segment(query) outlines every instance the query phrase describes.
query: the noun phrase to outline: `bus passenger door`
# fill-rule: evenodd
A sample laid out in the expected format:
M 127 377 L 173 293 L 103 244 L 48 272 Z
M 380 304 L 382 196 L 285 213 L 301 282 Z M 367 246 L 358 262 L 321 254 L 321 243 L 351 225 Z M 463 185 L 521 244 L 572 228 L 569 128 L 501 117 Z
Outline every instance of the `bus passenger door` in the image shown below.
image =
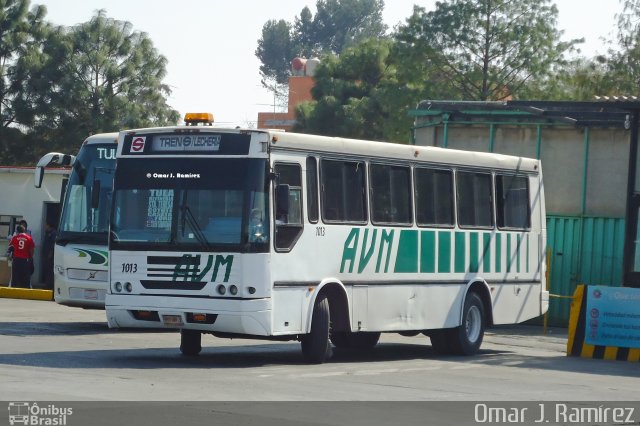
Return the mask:
M 282 252 L 286 252 L 291 251 L 303 231 L 302 208 L 302 187 L 301 166 L 296 163 L 277 163 L 275 166 L 275 171 L 277 178 L 277 185 L 274 191 L 274 203 L 275 207 L 274 211 L 275 223 L 275 246 L 277 251 Z
M 352 321 L 351 330 L 354 332 L 363 331 L 367 331 L 368 302 L 368 286 L 364 285 L 353 285 L 352 304 Z

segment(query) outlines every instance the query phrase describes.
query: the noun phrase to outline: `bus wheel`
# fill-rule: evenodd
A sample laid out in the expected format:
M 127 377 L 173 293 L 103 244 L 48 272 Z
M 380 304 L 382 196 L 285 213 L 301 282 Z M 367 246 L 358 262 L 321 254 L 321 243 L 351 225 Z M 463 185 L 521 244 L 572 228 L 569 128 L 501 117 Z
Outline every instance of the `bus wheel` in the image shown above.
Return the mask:
M 303 336 L 301 340 L 301 346 L 303 355 L 306 361 L 313 363 L 322 363 L 330 358 L 332 354 L 332 348 L 329 340 L 330 326 L 330 318 L 329 301 L 325 295 L 319 295 L 316 301 L 313 310 L 311 328 L 310 333 Z
M 351 345 L 354 349 L 361 350 L 369 350 L 376 346 L 382 333 L 378 332 L 360 332 L 351 334 Z
M 181 329 L 181 339 L 180 350 L 183 355 L 188 356 L 194 356 L 198 355 L 201 351 L 201 339 L 202 333 L 198 331 L 194 330 Z
M 485 319 L 484 306 L 480 298 L 477 293 L 472 292 L 467 295 L 465 300 L 461 326 L 449 330 L 449 343 L 454 354 L 461 355 L 473 355 L 478 351 L 482 342 L 485 328 Z

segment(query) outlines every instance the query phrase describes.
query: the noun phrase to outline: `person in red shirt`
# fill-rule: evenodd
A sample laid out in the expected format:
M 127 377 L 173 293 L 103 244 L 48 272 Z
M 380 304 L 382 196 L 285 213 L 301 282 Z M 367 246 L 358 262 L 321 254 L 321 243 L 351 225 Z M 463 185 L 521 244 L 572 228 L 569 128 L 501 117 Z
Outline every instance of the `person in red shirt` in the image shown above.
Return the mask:
M 35 248 L 35 244 L 30 235 L 25 232 L 24 226 L 18 225 L 16 229 L 17 233 L 12 238 L 9 245 L 12 250 L 12 268 L 11 287 L 31 288 L 30 280 L 33 269 L 33 257 Z

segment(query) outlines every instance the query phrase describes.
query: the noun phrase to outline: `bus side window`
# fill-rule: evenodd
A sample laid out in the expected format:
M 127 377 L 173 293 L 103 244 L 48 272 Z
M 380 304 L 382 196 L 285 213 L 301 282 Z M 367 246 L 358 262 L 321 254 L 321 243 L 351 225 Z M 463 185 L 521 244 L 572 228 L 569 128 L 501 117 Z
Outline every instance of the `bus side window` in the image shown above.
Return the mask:
M 277 176 L 277 186 L 274 191 L 275 221 L 275 246 L 278 251 L 288 251 L 292 249 L 295 243 L 303 231 L 302 214 L 302 186 L 301 167 L 297 164 L 276 163 L 275 168 L 275 172 Z M 288 187 L 288 201 L 285 206 L 278 202 L 278 187 L 283 188 Z
M 521 176 L 514 176 L 496 175 L 496 188 L 497 220 L 499 228 L 518 229 L 526 229 L 530 228 L 530 217 L 529 194 L 528 178 Z
M 370 164 L 371 221 L 376 225 L 380 224 L 409 225 L 412 223 L 411 195 L 411 187 L 410 168 L 406 167 L 376 164 Z
M 492 189 L 492 175 L 488 173 L 457 172 L 457 177 L 456 188 L 458 204 L 458 223 L 460 227 L 493 228 Z
M 321 189 L 322 215 L 323 221 L 331 223 L 354 223 L 363 224 L 367 223 L 367 208 L 365 186 L 365 162 L 326 160 L 322 159 L 321 164 Z
M 416 209 L 416 221 L 419 226 L 430 226 L 453 227 L 454 221 L 453 174 L 451 170 L 444 170 L 421 168 L 416 168 L 414 172 Z

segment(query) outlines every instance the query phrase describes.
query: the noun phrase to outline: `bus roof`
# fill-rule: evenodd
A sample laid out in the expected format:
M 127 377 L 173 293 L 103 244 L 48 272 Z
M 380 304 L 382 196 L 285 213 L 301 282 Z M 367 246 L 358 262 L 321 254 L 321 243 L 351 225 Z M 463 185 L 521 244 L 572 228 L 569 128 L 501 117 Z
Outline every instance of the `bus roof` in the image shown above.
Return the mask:
M 432 163 L 438 163 L 449 165 L 473 166 L 534 172 L 539 172 L 539 160 L 531 158 L 492 153 L 460 150 L 445 148 L 409 145 L 384 142 L 376 142 L 335 137 L 327 137 L 303 134 L 276 132 L 269 132 L 272 149 L 298 150 L 306 152 L 335 153 L 343 155 L 354 155 L 387 160 L 392 159 Z
M 115 132 L 110 133 L 103 133 L 92 135 L 86 138 L 83 144 L 100 144 L 111 143 L 116 144 L 118 140 L 119 133 Z

